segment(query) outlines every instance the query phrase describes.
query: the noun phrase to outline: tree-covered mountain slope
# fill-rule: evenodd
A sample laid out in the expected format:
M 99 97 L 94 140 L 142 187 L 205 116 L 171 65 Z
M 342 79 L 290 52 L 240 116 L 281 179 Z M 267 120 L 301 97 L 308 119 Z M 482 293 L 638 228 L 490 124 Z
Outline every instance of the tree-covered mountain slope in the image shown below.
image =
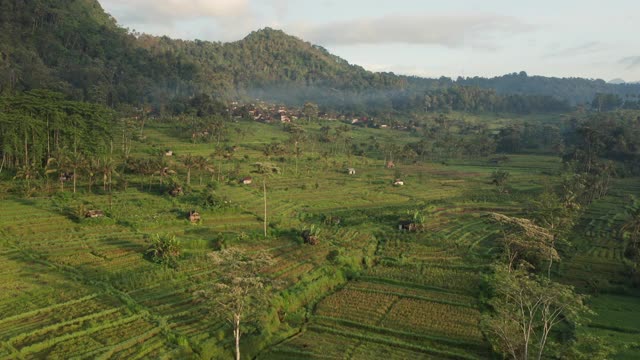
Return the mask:
M 0 92 L 11 92 L 41 88 L 62 92 L 74 99 L 101 103 L 112 106 L 122 103 L 166 102 L 174 97 L 189 97 L 201 92 L 228 99 L 247 97 L 260 97 L 266 100 L 297 103 L 310 99 L 321 104 L 359 108 L 381 101 L 404 102 L 422 98 L 427 91 L 458 86 L 474 86 L 494 90 L 500 94 L 542 95 L 577 103 L 589 102 L 598 93 L 611 93 L 625 96 L 640 93 L 640 84 L 608 84 L 600 80 L 548 78 L 521 73 L 492 78 L 429 79 L 371 72 L 329 53 L 323 48 L 277 30 L 267 28 L 253 32 L 241 40 L 229 43 L 175 40 L 171 38 L 132 33 L 118 25 L 115 19 L 104 11 L 97 0 L 0 0 Z

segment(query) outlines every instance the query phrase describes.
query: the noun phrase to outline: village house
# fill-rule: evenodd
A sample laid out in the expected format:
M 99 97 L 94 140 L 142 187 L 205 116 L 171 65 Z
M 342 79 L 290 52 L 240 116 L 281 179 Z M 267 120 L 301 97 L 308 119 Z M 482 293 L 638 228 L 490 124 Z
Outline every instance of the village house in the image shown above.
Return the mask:
M 198 223 L 201 219 L 201 217 L 199 213 L 194 210 L 191 210 L 189 213 L 189 219 L 191 223 Z
M 252 184 L 252 178 L 250 177 L 244 177 L 241 181 L 242 184 L 247 185 Z
M 395 179 L 393 183 L 394 186 L 402 186 L 404 185 L 404 181 L 400 179 Z
M 92 218 L 103 217 L 104 215 L 103 211 L 101 210 L 90 210 L 85 213 L 85 218 Z

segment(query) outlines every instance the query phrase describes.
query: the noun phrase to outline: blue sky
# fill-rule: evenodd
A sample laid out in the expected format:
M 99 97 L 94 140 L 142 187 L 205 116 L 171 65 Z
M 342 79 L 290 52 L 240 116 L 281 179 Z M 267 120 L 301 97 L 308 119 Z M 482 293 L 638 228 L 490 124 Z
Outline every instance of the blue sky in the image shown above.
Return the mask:
M 178 38 L 217 41 L 234 41 L 242 38 L 252 31 L 269 26 L 322 46 L 350 62 L 371 70 L 432 77 L 447 76 L 493 76 L 522 71 L 535 75 L 610 79 L 621 78 L 627 81 L 640 81 L 640 21 L 634 19 L 640 12 L 640 2 L 630 0 L 584 1 L 540 0 L 535 1 L 479 0 L 455 0 L 441 1 L 397 0 L 391 1 L 341 0 L 100 0 L 101 5 L 124 26 L 141 32 Z

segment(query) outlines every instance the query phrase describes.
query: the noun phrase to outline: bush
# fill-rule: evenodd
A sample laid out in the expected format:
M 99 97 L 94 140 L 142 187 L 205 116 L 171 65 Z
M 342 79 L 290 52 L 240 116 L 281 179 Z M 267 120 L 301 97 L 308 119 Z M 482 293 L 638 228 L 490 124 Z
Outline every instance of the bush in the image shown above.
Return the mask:
M 202 207 L 212 209 L 221 209 L 228 208 L 232 207 L 232 203 L 227 196 L 218 195 L 214 190 L 209 190 L 203 198 L 201 203 Z
M 168 235 L 161 236 L 157 233 L 152 241 L 152 243 L 145 253 L 148 259 L 156 263 L 171 267 L 177 267 L 177 260 L 180 256 L 182 247 L 180 241 L 174 236 Z

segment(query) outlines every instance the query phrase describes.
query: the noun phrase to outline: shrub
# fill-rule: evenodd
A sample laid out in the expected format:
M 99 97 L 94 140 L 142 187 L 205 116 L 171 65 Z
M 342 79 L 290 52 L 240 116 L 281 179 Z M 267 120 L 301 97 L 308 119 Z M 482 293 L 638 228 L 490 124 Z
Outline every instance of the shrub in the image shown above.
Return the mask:
M 152 241 L 152 243 L 145 253 L 148 259 L 156 263 L 171 267 L 176 267 L 178 258 L 180 257 L 182 247 L 179 240 L 173 235 L 168 235 L 161 236 L 157 233 Z

